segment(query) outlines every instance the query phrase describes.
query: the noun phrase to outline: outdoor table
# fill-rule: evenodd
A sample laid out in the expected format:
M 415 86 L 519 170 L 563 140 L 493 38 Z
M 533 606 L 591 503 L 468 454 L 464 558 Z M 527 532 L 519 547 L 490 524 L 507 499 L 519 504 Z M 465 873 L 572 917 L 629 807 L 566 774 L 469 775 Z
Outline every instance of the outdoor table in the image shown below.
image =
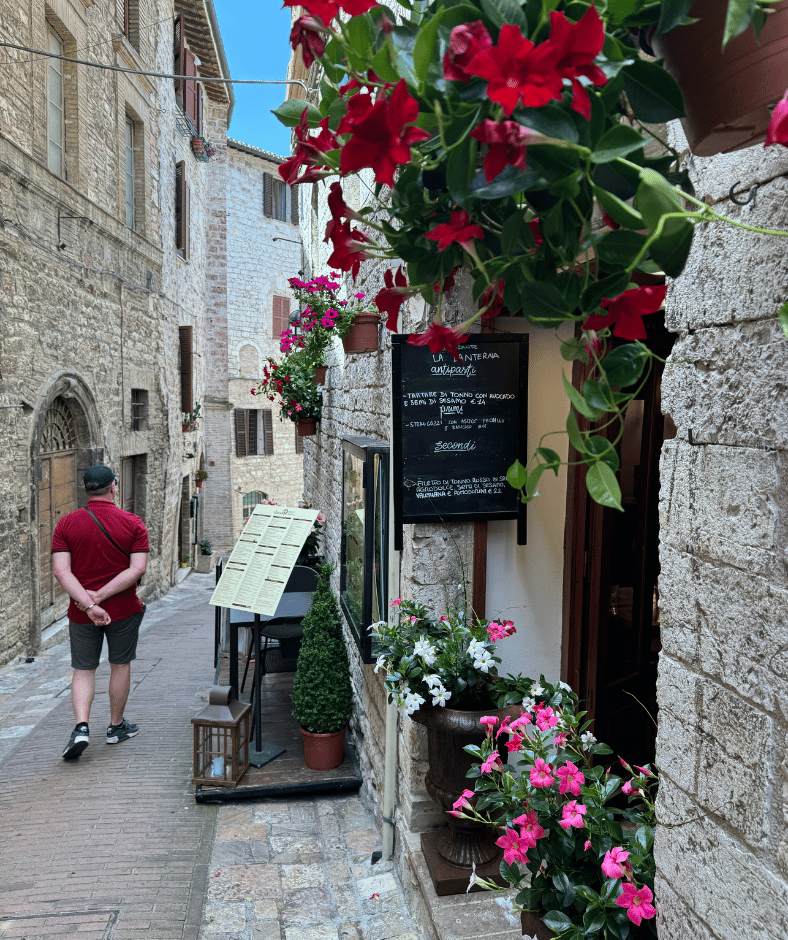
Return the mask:
M 254 732 L 254 750 L 250 749 L 250 762 L 259 768 L 281 754 L 286 749 L 262 741 L 261 704 L 261 684 L 262 674 L 260 650 L 261 630 L 272 626 L 297 623 L 305 616 L 312 602 L 312 592 L 285 592 L 280 599 L 274 616 L 263 615 L 231 608 L 229 622 L 230 685 L 236 696 L 240 697 L 238 670 L 238 627 L 251 627 L 253 633 L 252 646 L 255 656 L 252 697 L 252 721 Z

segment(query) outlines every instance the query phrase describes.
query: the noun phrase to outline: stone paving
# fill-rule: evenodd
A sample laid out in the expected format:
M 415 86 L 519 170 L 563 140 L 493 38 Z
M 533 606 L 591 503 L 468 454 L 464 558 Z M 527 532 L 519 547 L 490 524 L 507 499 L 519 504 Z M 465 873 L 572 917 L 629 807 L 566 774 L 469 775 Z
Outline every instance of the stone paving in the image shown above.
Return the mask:
M 372 854 L 379 846 L 379 833 L 357 796 L 274 799 L 215 804 L 196 804 L 191 783 L 192 727 L 189 720 L 206 702 L 212 674 L 213 609 L 206 604 L 214 583 L 213 575 L 192 575 L 148 609 L 132 674 L 132 690 L 126 714 L 142 728 L 138 737 L 111 748 L 101 740 L 107 720 L 107 663 L 98 668 L 96 697 L 91 715 L 91 745 L 78 761 L 64 762 L 60 756 L 73 724 L 69 695 L 71 673 L 67 642 L 43 651 L 32 663 L 16 662 L 0 671 L 0 940 L 43 940 L 77 935 L 81 940 L 427 940 L 427 934 L 412 921 L 391 863 L 371 864 Z

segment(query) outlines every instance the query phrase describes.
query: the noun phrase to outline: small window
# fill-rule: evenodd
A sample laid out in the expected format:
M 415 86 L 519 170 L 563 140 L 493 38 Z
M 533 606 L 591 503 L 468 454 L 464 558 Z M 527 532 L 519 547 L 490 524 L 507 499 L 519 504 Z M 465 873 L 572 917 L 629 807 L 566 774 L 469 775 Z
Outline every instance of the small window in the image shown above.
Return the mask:
M 131 422 L 132 430 L 137 431 L 143 431 L 147 429 L 148 425 L 148 391 L 143 389 L 132 389 L 131 394 Z
M 255 409 L 235 409 L 236 457 L 256 456 L 258 452 L 258 436 L 257 432 L 259 411 Z
M 175 92 L 177 102 L 181 109 L 193 123 L 198 134 L 202 133 L 199 124 L 201 123 L 200 104 L 198 92 L 198 83 L 193 80 L 192 76 L 196 77 L 196 56 L 186 47 L 185 36 L 185 14 L 181 13 L 176 17 L 174 27 L 174 55 L 173 66 L 175 75 L 184 75 L 184 79 L 175 79 Z
M 50 57 L 48 61 L 48 77 L 47 92 L 48 114 L 48 169 L 59 177 L 64 177 L 64 129 L 63 64 L 61 59 Z M 49 51 L 54 56 L 64 56 L 63 44 L 59 37 L 50 28 L 49 35 Z
M 263 173 L 263 182 L 264 216 L 293 224 L 298 224 L 298 202 L 297 193 L 281 180 L 268 173 Z
M 122 509 L 140 516 L 144 522 L 146 511 L 147 479 L 147 453 L 122 458 L 119 486 L 119 503 Z
M 135 230 L 135 210 L 134 206 L 135 200 L 135 135 L 133 122 L 127 117 L 125 124 L 125 218 L 126 224 L 130 229 Z
M 268 499 L 267 494 L 260 492 L 251 492 L 244 494 L 242 503 L 243 517 L 244 522 L 246 522 L 256 506 L 261 504 L 263 501 Z
M 290 299 L 285 297 L 278 296 L 274 296 L 273 300 L 272 323 L 272 335 L 274 339 L 278 339 L 281 335 L 283 331 L 289 327 L 290 305 Z

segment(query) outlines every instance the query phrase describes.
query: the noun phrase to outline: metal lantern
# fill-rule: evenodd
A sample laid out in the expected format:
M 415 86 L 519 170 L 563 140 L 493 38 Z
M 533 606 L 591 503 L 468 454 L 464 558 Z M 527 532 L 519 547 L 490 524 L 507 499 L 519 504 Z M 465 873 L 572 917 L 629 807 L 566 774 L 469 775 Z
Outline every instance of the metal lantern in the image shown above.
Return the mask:
M 191 719 L 194 726 L 194 769 L 193 784 L 236 788 L 249 765 L 249 741 L 251 705 L 240 702 L 234 695 L 231 687 L 213 686 L 209 696 L 209 703 L 198 715 Z

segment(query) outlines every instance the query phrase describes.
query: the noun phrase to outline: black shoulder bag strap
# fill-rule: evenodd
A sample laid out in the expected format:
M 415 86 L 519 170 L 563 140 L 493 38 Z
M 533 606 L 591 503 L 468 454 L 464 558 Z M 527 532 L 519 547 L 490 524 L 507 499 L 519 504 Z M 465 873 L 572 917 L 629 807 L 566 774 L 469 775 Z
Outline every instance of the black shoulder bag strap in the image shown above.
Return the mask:
M 113 546 L 130 560 L 131 557 L 129 553 L 122 549 L 110 535 L 105 528 L 94 515 L 89 508 L 84 507 L 86 511 Z M 142 579 L 140 578 L 137 582 L 138 586 L 140 584 Z

